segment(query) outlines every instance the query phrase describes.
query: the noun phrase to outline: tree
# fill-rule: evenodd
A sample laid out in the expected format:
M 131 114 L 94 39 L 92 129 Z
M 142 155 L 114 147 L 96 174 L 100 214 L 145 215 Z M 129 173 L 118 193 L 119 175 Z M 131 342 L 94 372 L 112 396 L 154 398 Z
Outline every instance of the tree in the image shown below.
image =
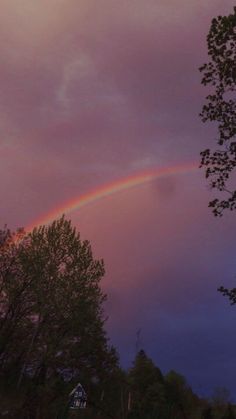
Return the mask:
M 235 413 L 231 404 L 228 404 L 227 408 L 224 415 L 223 415 L 222 419 L 235 419 L 236 415 L 235 417 Z
M 216 387 L 213 392 L 212 399 L 213 404 L 217 406 L 226 406 L 229 404 L 230 400 L 230 393 L 228 389 L 224 387 Z
M 206 97 L 206 102 L 202 109 L 201 115 L 203 122 L 212 121 L 216 123 L 218 127 L 217 149 L 213 151 L 207 149 L 201 152 L 201 166 L 206 167 L 206 178 L 210 178 L 210 186 L 215 189 L 223 193 L 223 199 L 214 199 L 208 204 L 213 210 L 214 216 L 221 216 L 224 209 L 232 210 L 236 208 L 236 190 L 233 181 L 233 173 L 236 166 L 236 103 L 235 99 L 236 83 L 236 6 L 233 13 L 228 16 L 219 16 L 213 19 L 211 25 L 207 38 L 208 54 L 210 58 L 209 62 L 200 67 L 200 71 L 203 73 L 202 84 L 212 86 L 213 92 Z
M 16 235 L 5 229 L 0 232 L 0 371 L 3 372 L 4 370 L 9 368 L 9 363 L 13 363 L 14 367 L 14 358 L 16 345 L 17 341 L 24 341 L 24 334 L 22 334 L 23 326 L 23 320 L 28 308 L 26 298 L 24 298 L 29 281 L 22 271 L 20 263 L 20 255 L 22 248 L 24 245 L 24 231 L 19 231 Z M 20 358 L 20 354 L 18 350 L 18 357 L 15 357 L 15 361 Z
M 183 419 L 192 417 L 192 413 L 196 414 L 200 407 L 199 398 L 193 393 L 192 389 L 188 386 L 186 381 L 184 377 L 176 372 L 172 370 L 165 376 L 167 398 L 169 409 L 169 413 L 168 418 L 179 418 Z
M 21 231 L 15 236 L 4 230 L 0 236 L 0 329 L 1 333 L 0 350 L 1 374 L 2 380 L 11 377 L 18 394 L 24 388 L 24 405 L 19 407 L 33 417 L 53 417 L 53 413 L 48 411 L 50 406 L 63 399 L 68 389 L 78 381 L 82 381 L 90 394 L 96 395 L 97 390 L 118 367 L 116 351 L 109 347 L 104 327 L 103 303 L 106 297 L 99 286 L 104 273 L 104 262 L 93 258 L 91 247 L 88 241 L 81 241 L 80 236 L 64 216 L 47 226 L 36 227 L 29 235 Z
M 198 418 L 202 410 L 202 404 L 198 397 L 194 394 L 189 386 L 188 386 L 184 377 L 174 371 L 170 371 L 164 378 L 160 370 L 146 354 L 142 349 L 137 354 L 132 367 L 128 374 L 130 390 L 130 410 L 128 416 L 129 419 L 184 419 Z
M 213 413 L 212 407 L 208 407 L 205 409 L 204 410 L 202 414 L 202 419 L 212 419 L 214 418 Z
M 129 418 L 141 419 L 150 418 L 165 418 L 166 411 L 164 378 L 160 370 L 155 365 L 151 359 L 147 357 L 144 351 L 140 349 L 135 359 L 133 367 L 129 373 L 130 390 L 131 398 Z
M 229 418 L 233 417 L 234 419 L 233 412 L 230 402 L 230 393 L 228 389 L 224 387 L 216 387 L 213 392 L 211 405 L 213 410 L 216 417 L 226 418 L 230 417 Z

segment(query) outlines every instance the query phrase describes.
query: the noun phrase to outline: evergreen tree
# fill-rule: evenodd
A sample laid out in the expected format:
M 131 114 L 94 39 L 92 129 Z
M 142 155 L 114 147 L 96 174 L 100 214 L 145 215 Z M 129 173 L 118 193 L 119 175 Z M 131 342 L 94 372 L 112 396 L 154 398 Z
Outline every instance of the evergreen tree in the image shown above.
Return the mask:
M 172 370 L 165 376 L 167 398 L 169 415 L 168 414 L 169 419 L 175 418 L 188 419 L 195 416 L 196 412 L 200 409 L 200 402 L 197 396 L 193 393 L 192 389 L 188 386 L 184 377 L 176 372 Z
M 156 367 L 151 359 L 148 357 L 142 349 L 136 356 L 133 367 L 129 372 L 129 376 L 131 396 L 131 409 L 128 418 L 143 418 L 141 419 L 150 418 L 164 418 L 166 405 L 165 400 L 165 388 L 163 375 L 160 370 Z

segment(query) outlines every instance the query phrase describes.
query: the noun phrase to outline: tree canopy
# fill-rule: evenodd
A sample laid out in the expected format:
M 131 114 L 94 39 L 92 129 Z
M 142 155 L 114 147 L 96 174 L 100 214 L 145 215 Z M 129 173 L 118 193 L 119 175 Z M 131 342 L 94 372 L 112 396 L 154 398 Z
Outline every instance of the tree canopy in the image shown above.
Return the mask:
M 208 53 L 210 61 L 202 66 L 199 70 L 203 73 L 202 84 L 205 86 L 210 86 L 212 90 L 210 94 L 206 97 L 206 102 L 202 109 L 201 115 L 203 122 L 211 121 L 216 123 L 218 132 L 217 145 L 215 150 L 206 149 L 201 152 L 201 166 L 206 168 L 206 176 L 210 181 L 210 186 L 215 189 L 223 193 L 223 199 L 216 198 L 209 203 L 215 216 L 221 216 L 224 209 L 232 210 L 236 208 L 236 191 L 234 174 L 234 170 L 236 166 L 236 106 L 235 96 L 236 84 L 236 6 L 233 13 L 227 16 L 219 16 L 213 19 L 211 25 L 207 38 Z
M 22 231 L 15 235 L 6 230 L 2 231 L 0 237 L 0 366 L 1 378 L 19 392 L 23 384 L 27 394 L 26 403 L 21 408 L 37 411 L 39 415 L 46 418 L 47 405 L 55 395 L 55 389 L 64 382 L 74 383 L 81 380 L 89 387 L 106 379 L 117 367 L 117 357 L 114 349 L 109 347 L 104 327 L 103 303 L 106 297 L 99 286 L 104 273 L 104 264 L 102 260 L 94 260 L 89 241 L 81 241 L 79 233 L 71 226 L 71 222 L 62 217 L 48 226 L 36 227 L 29 235 Z
M 206 178 L 210 179 L 210 186 L 215 189 L 223 193 L 223 199 L 216 198 L 209 203 L 215 216 L 222 216 L 224 209 L 232 210 L 236 210 L 236 189 L 235 185 L 236 151 L 236 7 L 234 7 L 233 13 L 226 16 L 219 16 L 213 19 L 211 25 L 207 38 L 208 53 L 210 61 L 202 66 L 199 70 L 203 73 L 202 84 L 211 87 L 213 91 L 206 98 L 206 102 L 202 109 L 201 115 L 203 122 L 210 121 L 217 123 L 218 135 L 217 141 L 218 147 L 213 151 L 207 149 L 201 152 L 201 166 L 206 167 Z M 221 286 L 218 290 L 225 296 L 229 298 L 231 304 L 236 304 L 236 288 L 230 289 Z

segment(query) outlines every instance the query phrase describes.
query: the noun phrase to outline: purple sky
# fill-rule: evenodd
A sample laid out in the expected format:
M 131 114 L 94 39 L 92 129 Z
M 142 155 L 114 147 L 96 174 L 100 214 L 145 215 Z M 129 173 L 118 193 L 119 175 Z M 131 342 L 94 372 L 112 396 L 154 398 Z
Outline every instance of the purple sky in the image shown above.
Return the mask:
M 222 14 L 229 14 L 233 9 L 234 1 L 177 0 L 119 0 L 2 0 L 0 18 L 0 70 L 1 192 L 3 197 L 0 214 L 2 227 L 6 222 L 12 228 L 27 225 L 66 201 L 114 180 L 150 169 L 197 161 L 201 150 L 214 144 L 215 132 L 213 128 L 202 124 L 198 115 L 207 92 L 200 84 L 199 66 L 207 60 L 205 40 L 212 17 Z M 206 206 L 212 196 L 207 187 L 203 172 L 168 177 L 110 197 L 69 215 L 84 237 L 91 240 L 95 255 L 104 258 L 107 272 L 103 285 L 109 297 L 106 307 L 109 317 L 107 327 L 112 342 L 118 347 L 123 365 L 129 366 L 134 356 L 137 329 L 141 329 L 140 344 L 164 372 L 172 368 L 184 374 L 194 389 L 200 393 L 210 394 L 214 386 L 225 386 L 235 393 L 236 309 L 231 307 L 216 291 L 219 285 L 233 286 L 236 273 L 235 250 L 235 235 L 232 230 L 235 214 L 227 214 L 221 219 L 215 219 Z

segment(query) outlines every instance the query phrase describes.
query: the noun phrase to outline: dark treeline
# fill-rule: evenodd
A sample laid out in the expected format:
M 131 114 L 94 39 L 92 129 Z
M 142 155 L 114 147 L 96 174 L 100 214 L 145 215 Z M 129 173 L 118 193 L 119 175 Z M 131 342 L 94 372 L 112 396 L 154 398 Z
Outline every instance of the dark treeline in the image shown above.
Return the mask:
M 63 217 L 50 225 L 36 228 L 29 234 L 20 229 L 15 235 L 6 228 L 0 231 L 0 415 L 5 418 L 49 419 L 77 417 L 94 419 L 99 418 L 133 419 L 158 418 L 164 419 L 219 418 L 235 418 L 234 411 L 223 391 L 219 392 L 211 403 L 195 395 L 182 376 L 172 370 L 165 377 L 143 350 L 137 354 L 132 367 L 129 371 L 123 371 L 120 367 L 116 349 L 110 346 L 104 327 L 105 316 L 103 310 L 103 303 L 106 298 L 100 287 L 100 281 L 104 274 L 104 265 L 102 260 L 94 260 L 89 241 L 81 241 L 80 236 L 70 222 Z M 87 409 L 73 410 L 69 409 L 69 394 L 78 382 L 82 383 L 88 395 Z

